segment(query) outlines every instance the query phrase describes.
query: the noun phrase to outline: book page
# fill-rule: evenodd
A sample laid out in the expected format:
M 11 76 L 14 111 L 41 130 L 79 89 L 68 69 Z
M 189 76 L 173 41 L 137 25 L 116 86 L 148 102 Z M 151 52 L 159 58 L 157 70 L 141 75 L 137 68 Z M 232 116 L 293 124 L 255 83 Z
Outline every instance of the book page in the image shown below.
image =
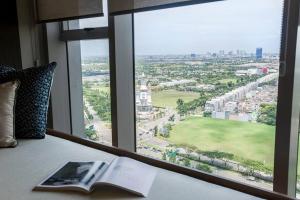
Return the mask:
M 69 162 L 67 163 L 56 171 L 40 184 L 35 188 L 37 189 L 48 188 L 48 189 L 61 188 L 67 189 L 67 188 L 71 189 L 72 188 L 84 189 L 84 190 L 88 191 L 95 181 L 99 178 L 100 174 L 104 172 L 105 168 L 108 165 L 104 162 L 98 161 L 94 162 Z
M 153 182 L 156 175 L 156 169 L 153 167 L 135 160 L 128 158 L 123 157 L 119 157 L 113 161 L 104 174 L 100 178 L 97 182 L 101 183 L 105 183 L 111 185 L 113 185 L 145 197 L 147 196 L 151 187 Z

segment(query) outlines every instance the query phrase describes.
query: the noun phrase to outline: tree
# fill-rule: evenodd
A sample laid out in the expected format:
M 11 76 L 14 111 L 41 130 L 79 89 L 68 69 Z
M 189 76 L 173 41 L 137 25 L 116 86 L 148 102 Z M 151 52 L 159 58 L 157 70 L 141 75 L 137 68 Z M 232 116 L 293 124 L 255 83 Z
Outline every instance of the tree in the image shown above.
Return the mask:
M 199 94 L 201 98 L 205 97 L 205 92 L 204 91 L 200 91 Z
M 161 159 L 166 161 L 167 160 L 167 156 L 166 153 L 163 153 L 162 157 L 163 158 Z
M 94 129 L 94 125 L 92 125 L 85 129 L 85 132 L 84 132 L 87 137 L 92 140 L 97 140 L 98 138 L 97 133 L 96 135 L 96 130 Z
M 183 162 L 185 162 L 183 164 L 185 165 L 183 166 L 190 167 L 191 165 L 191 163 L 189 159 L 185 158 Z
M 168 123 L 165 125 L 165 127 L 168 131 L 169 133 L 172 129 L 172 124 Z
M 168 121 L 173 121 L 174 123 L 175 119 L 175 115 L 173 113 L 173 115 L 169 117 Z
M 170 162 L 172 163 L 176 163 L 177 153 L 176 151 L 171 150 L 167 150 L 166 153 L 167 157 L 168 157 Z
M 163 137 L 168 138 L 170 136 L 170 132 L 172 128 L 171 124 L 167 124 L 163 126 L 160 131 L 160 135 Z
M 198 163 L 196 166 L 196 170 L 197 168 L 198 170 L 210 173 L 212 173 L 212 172 L 211 168 L 207 165 L 206 164 L 202 164 Z
M 155 126 L 154 129 L 154 136 L 157 137 L 158 133 L 158 126 Z
M 230 88 L 234 86 L 234 83 L 231 81 L 227 83 L 228 87 Z
M 93 115 L 89 113 L 88 116 L 88 120 L 93 120 L 94 119 Z
M 178 113 L 180 116 L 184 116 L 187 112 L 187 110 L 183 100 L 182 99 L 178 99 L 177 102 L 177 107 Z
M 96 112 L 99 117 L 104 121 L 111 121 L 111 108 L 110 97 L 109 93 L 105 92 L 102 92 L 95 89 L 87 89 L 85 97 L 88 102 Z
M 261 104 L 260 107 L 257 119 L 257 122 L 262 123 L 269 125 L 275 126 L 276 124 L 276 108 L 277 108 L 276 104 Z
M 208 118 L 212 117 L 212 112 L 206 111 L 204 112 L 203 113 L 203 117 L 207 117 Z

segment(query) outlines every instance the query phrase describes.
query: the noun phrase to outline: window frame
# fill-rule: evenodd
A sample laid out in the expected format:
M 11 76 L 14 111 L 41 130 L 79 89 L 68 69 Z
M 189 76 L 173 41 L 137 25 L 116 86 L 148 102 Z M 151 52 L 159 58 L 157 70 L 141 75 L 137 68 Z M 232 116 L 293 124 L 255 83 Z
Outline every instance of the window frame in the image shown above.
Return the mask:
M 78 115 L 78 108 L 83 108 L 83 103 L 79 105 L 78 101 L 74 102 L 71 97 L 75 96 L 78 98 L 82 98 L 82 92 L 77 91 L 76 88 L 72 88 L 72 83 L 74 84 L 75 79 L 72 81 L 69 74 L 75 74 L 78 78 L 80 73 L 82 72 L 77 69 L 81 68 L 81 63 L 77 61 L 78 62 L 73 62 L 70 58 L 73 51 L 80 50 L 80 43 L 76 46 L 73 45 L 71 50 L 69 42 L 84 40 L 96 40 L 107 39 L 110 44 L 109 33 L 109 26 L 103 27 L 99 27 L 87 28 L 79 29 L 79 20 L 73 20 L 71 21 L 66 21 L 58 23 L 59 29 L 59 41 L 65 45 L 66 49 L 66 55 L 65 59 L 67 60 L 67 70 L 69 105 L 69 115 L 70 127 L 67 132 L 71 134 L 80 137 L 84 135 L 80 132 L 84 129 L 82 122 L 81 125 L 75 122 L 81 122 L 83 117 Z M 112 146 L 118 146 L 118 140 L 116 127 L 117 119 L 113 116 L 117 116 L 115 107 L 116 107 L 115 97 L 113 98 L 115 91 L 115 73 L 112 67 L 113 65 L 110 64 L 110 87 L 111 99 L 112 137 Z M 71 63 L 77 67 L 70 67 Z M 109 52 L 111 53 L 110 49 L 111 45 L 109 45 Z M 110 60 L 111 59 L 112 55 L 109 55 Z M 69 28 L 71 25 L 72 29 Z
M 300 2 L 293 0 L 284 0 L 284 13 L 282 29 L 282 43 L 280 57 L 280 73 L 278 94 L 277 117 L 275 141 L 274 176 L 273 187 L 273 191 L 295 197 L 296 191 L 297 162 L 295 163 L 298 153 L 298 134 L 295 130 L 299 125 L 299 115 L 300 109 L 296 102 L 300 99 L 294 95 L 296 87 L 294 75 L 299 69 L 299 62 L 296 66 L 296 60 L 300 55 L 296 55 L 296 47 L 299 41 L 297 41 L 298 35 L 299 10 Z M 116 31 L 120 31 L 116 25 L 116 16 L 108 15 L 108 27 L 68 30 L 65 29 L 66 24 L 65 22 L 60 25 L 60 40 L 67 45 L 67 41 L 72 41 L 94 39 L 109 39 L 110 78 L 112 125 L 112 143 L 114 147 L 118 147 L 132 152 L 136 152 L 136 130 L 135 105 L 127 108 L 134 112 L 134 116 L 130 115 L 128 118 L 130 123 L 126 125 L 134 132 L 123 131 L 123 127 L 119 123 L 126 115 L 125 111 L 120 112 L 120 100 L 118 99 L 119 93 L 123 84 L 117 83 L 118 71 L 116 42 L 120 36 Z M 184 174 L 206 181 L 264 198 L 269 198 L 273 192 L 222 177 L 205 173 L 174 164 L 140 155 L 134 154 L 134 158 L 138 159 L 149 164 L 169 170 Z M 135 94 L 134 51 L 134 14 L 130 13 L 125 15 L 130 15 L 132 18 L 126 21 L 130 24 L 127 28 L 132 29 L 132 34 L 130 46 L 133 61 L 126 67 L 132 67 L 131 72 L 133 75 L 133 81 L 128 78 L 124 81 L 128 84 L 132 84 L 127 90 Z M 85 140 L 81 138 L 71 139 L 83 144 L 95 146 L 94 142 Z M 155 7 L 155 9 L 162 9 L 181 6 L 192 5 L 189 3 L 182 3 L 172 6 Z M 70 105 L 70 118 L 74 117 L 72 113 L 72 109 Z M 100 148 L 108 148 L 100 144 L 96 144 Z M 134 100 L 131 104 L 135 104 L 135 95 L 133 95 Z M 124 141 L 124 138 L 129 138 L 130 141 Z M 137 12 L 147 11 L 143 9 Z M 288 91 L 284 88 L 292 88 Z M 52 101 L 52 109 L 55 108 Z M 68 61 L 67 68 L 70 70 Z M 55 115 L 54 113 L 53 119 L 55 122 Z
M 297 54 L 297 48 L 299 41 L 297 38 L 299 34 L 298 32 L 299 22 L 299 1 L 285 0 L 284 3 L 284 8 L 282 30 L 282 36 L 280 56 L 280 71 L 278 91 L 278 97 L 277 114 L 278 118 L 276 124 L 275 146 L 274 169 L 274 173 L 273 190 L 294 197 L 296 196 L 298 149 L 298 143 L 299 113 L 299 97 L 296 95 L 298 87 L 294 81 L 298 81 L 294 74 L 299 70 L 299 62 L 296 66 Z M 291 88 L 289 90 L 285 88 Z

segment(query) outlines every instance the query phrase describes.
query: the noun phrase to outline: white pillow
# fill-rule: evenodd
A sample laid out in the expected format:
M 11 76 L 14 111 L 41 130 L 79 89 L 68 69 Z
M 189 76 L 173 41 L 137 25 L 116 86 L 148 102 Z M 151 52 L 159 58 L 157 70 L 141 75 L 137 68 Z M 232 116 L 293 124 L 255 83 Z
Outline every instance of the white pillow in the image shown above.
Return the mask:
M 19 85 L 19 81 L 11 81 L 13 82 L 9 82 L 1 84 L 0 85 L 0 147 L 14 147 L 17 145 L 17 141 L 15 140 L 14 131 L 15 133 L 14 114 L 15 101 L 16 93 L 17 89 Z

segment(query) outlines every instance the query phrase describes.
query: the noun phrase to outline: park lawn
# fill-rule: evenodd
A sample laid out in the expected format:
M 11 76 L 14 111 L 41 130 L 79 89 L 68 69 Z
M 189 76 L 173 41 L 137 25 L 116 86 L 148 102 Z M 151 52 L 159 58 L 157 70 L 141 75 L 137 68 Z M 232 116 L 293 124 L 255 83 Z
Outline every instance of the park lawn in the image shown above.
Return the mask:
M 108 93 L 110 93 L 110 87 L 103 86 L 99 86 L 98 89 L 103 92 Z
M 264 162 L 269 166 L 273 166 L 274 156 L 275 127 L 268 125 L 244 122 L 224 120 L 195 117 L 190 117 L 174 126 L 168 139 L 171 143 L 178 144 L 187 144 L 195 146 L 200 150 L 207 151 L 214 151 L 216 150 L 234 154 L 235 155 L 244 158 Z
M 235 79 L 222 79 L 218 81 L 218 82 L 222 84 L 226 84 L 230 82 L 235 83 L 238 81 Z
M 98 85 L 93 85 L 91 88 L 91 89 L 96 90 L 98 90 L 102 92 L 109 93 L 110 93 L 110 87 L 104 86 L 105 85 L 96 84 Z
M 184 102 L 188 102 L 198 98 L 199 96 L 199 94 L 194 92 L 187 92 L 172 90 L 165 90 L 161 91 L 152 91 L 152 100 L 153 106 L 162 107 L 171 107 L 175 109 L 177 107 L 177 103 L 176 103 L 179 98 L 181 98 Z

